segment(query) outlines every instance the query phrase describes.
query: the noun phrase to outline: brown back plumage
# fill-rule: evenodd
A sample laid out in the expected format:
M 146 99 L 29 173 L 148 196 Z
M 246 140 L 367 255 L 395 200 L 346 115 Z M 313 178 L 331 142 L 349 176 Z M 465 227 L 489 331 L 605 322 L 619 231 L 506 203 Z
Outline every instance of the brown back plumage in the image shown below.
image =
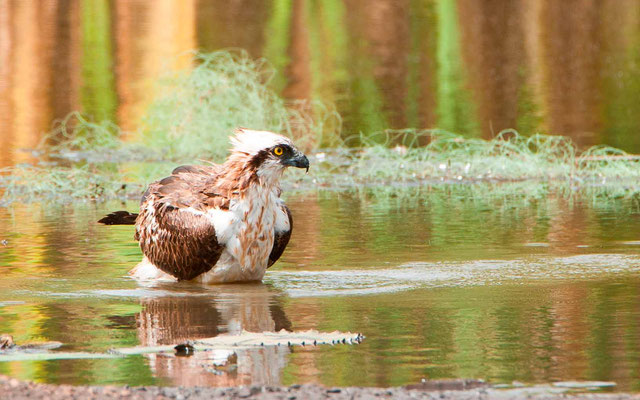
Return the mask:
M 190 280 L 214 267 L 223 251 L 223 246 L 217 242 L 214 226 L 206 216 L 191 212 L 180 212 L 188 208 L 205 213 L 208 208 L 228 209 L 230 199 L 222 195 L 211 193 L 210 189 L 221 171 L 219 166 L 182 166 L 175 169 L 170 176 L 151 184 L 143 196 L 141 203 L 141 211 L 136 221 L 136 231 L 135 238 L 139 241 L 143 253 L 156 267 L 180 280 Z

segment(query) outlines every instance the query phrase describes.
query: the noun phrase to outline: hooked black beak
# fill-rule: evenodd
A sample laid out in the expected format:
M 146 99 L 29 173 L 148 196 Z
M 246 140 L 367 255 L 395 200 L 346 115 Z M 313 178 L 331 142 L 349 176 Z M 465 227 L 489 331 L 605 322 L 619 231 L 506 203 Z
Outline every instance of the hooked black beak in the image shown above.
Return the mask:
M 296 153 L 294 156 L 286 160 L 284 164 L 288 166 L 291 166 L 299 168 L 305 168 L 307 173 L 309 169 L 309 161 L 307 157 L 303 154 L 301 153 Z

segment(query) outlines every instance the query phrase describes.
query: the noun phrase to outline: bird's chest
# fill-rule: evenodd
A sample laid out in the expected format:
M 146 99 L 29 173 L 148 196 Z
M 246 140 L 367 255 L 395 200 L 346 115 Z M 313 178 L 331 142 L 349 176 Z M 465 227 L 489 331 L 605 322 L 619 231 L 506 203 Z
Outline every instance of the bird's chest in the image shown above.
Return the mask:
M 269 192 L 257 193 L 253 196 L 247 196 L 236 203 L 233 207 L 233 212 L 235 216 L 235 233 L 227 245 L 227 249 L 245 271 L 250 270 L 265 271 L 269 256 L 274 244 L 274 229 L 276 221 L 277 211 L 276 199 Z

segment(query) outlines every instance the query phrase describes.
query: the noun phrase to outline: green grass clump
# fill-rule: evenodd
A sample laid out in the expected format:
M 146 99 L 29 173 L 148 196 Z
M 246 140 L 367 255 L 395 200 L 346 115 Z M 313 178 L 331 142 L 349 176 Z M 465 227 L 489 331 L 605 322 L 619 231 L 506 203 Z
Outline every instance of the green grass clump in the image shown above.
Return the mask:
M 359 139 L 365 146 L 348 153 L 343 164 L 347 165 L 344 175 L 353 183 L 382 184 L 417 181 L 471 182 L 530 181 L 595 185 L 612 184 L 636 186 L 640 173 L 640 157 L 627 154 L 621 150 L 599 146 L 580 152 L 570 138 L 559 136 L 543 135 L 523 136 L 512 130 L 502 132 L 492 140 L 469 138 L 440 130 L 390 130 Z M 332 170 L 332 174 L 340 171 Z
M 229 137 L 236 127 L 275 131 L 294 138 L 299 147 L 309 150 L 317 146 L 334 146 L 340 143 L 341 118 L 334 109 L 318 102 L 286 102 L 267 86 L 274 72 L 264 60 L 253 60 L 243 51 L 219 51 L 211 53 L 190 53 L 194 67 L 188 70 L 175 72 L 164 77 L 158 85 L 158 95 L 144 115 L 139 131 L 126 133 L 128 140 L 123 140 L 125 133 L 111 121 L 95 122 L 75 111 L 54 125 L 54 129 L 43 139 L 40 149 L 63 158 L 74 159 L 80 157 L 90 162 L 104 159 L 105 153 L 115 160 L 172 160 L 178 162 L 196 159 L 221 160 L 226 154 L 229 147 Z
M 336 112 L 320 104 L 305 108 L 302 104 L 289 105 L 267 86 L 274 72 L 264 60 L 253 61 L 243 52 L 219 51 L 207 54 L 195 53 L 194 58 L 195 68 L 189 71 L 179 72 L 165 79 L 159 96 L 149 109 L 143 121 L 142 131 L 145 144 L 160 149 L 175 159 L 203 158 L 220 160 L 225 156 L 228 148 L 228 138 L 237 126 L 278 132 L 295 138 L 299 146 L 309 149 L 315 145 L 334 144 L 339 134 L 340 118 Z
M 78 166 L 73 168 L 54 166 L 42 166 L 20 165 L 0 170 L 0 186 L 4 191 L 4 195 L 0 201 L 0 205 L 7 205 L 15 201 L 31 202 L 36 201 L 66 201 L 74 199 L 102 199 L 106 197 L 112 198 L 123 196 L 132 189 L 138 192 L 142 191 L 142 185 L 129 187 L 119 179 L 120 175 L 116 173 L 109 174 L 104 171 L 96 172 L 90 165 Z
M 141 161 L 155 160 L 163 158 L 160 151 L 144 144 L 139 142 L 122 140 L 125 134 L 118 125 L 110 121 L 95 122 L 78 112 L 72 112 L 63 119 L 54 123 L 54 128 L 43 137 L 37 149 L 41 153 L 45 154 L 48 158 L 62 160 L 69 162 L 81 161 L 81 165 L 89 163 L 95 166 L 102 162 Z M 100 168 L 93 168 L 99 173 Z

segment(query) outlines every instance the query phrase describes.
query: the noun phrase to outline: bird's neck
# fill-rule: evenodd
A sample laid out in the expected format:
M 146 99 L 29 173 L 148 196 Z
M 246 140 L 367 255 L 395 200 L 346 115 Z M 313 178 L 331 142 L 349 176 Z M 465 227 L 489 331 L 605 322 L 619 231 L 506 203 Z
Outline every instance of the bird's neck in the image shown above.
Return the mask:
M 239 155 L 235 154 L 227 159 L 222 170 L 225 171 L 218 181 L 228 193 L 240 194 L 253 187 L 263 190 L 279 192 L 280 188 L 279 181 L 282 174 L 282 168 L 272 167 L 274 168 L 258 168 L 250 162 L 251 158 L 247 155 Z

